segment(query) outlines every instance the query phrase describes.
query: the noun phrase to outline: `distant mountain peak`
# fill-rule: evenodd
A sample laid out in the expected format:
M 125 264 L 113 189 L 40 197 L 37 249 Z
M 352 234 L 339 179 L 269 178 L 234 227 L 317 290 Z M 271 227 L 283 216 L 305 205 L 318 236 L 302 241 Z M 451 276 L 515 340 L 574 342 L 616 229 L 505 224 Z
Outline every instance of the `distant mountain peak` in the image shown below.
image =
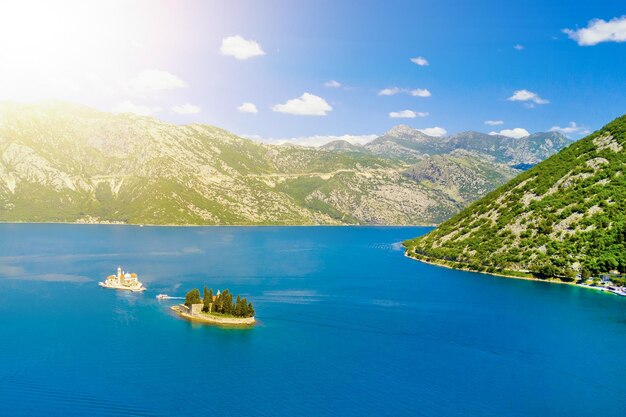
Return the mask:
M 339 140 L 334 140 L 323 145 L 320 147 L 323 149 L 335 151 L 363 151 L 364 149 L 362 145 L 354 144 L 342 139 L 337 139 Z
M 417 135 L 422 135 L 426 136 L 421 132 L 407 125 L 402 124 L 394 126 L 385 133 L 386 136 L 396 136 Z

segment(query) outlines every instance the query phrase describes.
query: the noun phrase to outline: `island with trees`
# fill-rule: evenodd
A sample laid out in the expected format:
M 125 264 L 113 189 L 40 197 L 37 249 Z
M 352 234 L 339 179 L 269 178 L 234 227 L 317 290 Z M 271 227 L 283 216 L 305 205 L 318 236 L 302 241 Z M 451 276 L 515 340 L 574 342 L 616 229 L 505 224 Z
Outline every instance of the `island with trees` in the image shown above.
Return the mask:
M 235 300 L 227 288 L 222 293 L 218 290 L 215 295 L 212 289 L 208 289 L 204 287 L 202 298 L 198 289 L 192 289 L 186 295 L 184 303 L 171 307 L 173 311 L 177 312 L 179 316 L 191 321 L 200 322 L 225 326 L 249 326 L 255 323 L 255 311 L 252 303 L 238 295 Z

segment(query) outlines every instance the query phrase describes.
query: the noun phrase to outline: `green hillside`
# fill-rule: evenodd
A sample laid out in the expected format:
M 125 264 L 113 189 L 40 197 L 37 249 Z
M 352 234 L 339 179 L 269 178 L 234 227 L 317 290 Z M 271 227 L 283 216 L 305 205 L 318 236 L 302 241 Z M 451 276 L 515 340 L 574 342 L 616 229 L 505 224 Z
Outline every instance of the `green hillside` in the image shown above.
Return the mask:
M 626 271 L 626 116 L 622 116 L 592 134 L 573 144 L 522 174 L 468 207 L 425 236 L 404 243 L 409 256 L 454 267 L 513 275 L 525 275 L 570 280 L 580 273 L 583 277 L 613 270 Z

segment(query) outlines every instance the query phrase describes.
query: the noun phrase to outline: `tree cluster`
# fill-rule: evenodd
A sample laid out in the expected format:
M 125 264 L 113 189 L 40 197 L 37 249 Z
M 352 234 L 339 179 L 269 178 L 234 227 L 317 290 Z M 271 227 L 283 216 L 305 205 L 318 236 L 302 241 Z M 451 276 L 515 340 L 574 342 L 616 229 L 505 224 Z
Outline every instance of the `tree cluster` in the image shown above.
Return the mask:
M 252 317 L 256 314 L 252 303 L 248 302 L 246 298 L 241 298 L 238 294 L 234 302 L 233 299 L 233 294 L 226 289 L 214 298 L 214 294 L 212 289 L 208 289 L 204 286 L 203 296 L 201 299 L 199 289 L 193 289 L 186 294 L 185 305 L 190 306 L 196 304 L 203 303 L 202 311 L 206 313 L 215 313 L 235 316 L 236 317 Z

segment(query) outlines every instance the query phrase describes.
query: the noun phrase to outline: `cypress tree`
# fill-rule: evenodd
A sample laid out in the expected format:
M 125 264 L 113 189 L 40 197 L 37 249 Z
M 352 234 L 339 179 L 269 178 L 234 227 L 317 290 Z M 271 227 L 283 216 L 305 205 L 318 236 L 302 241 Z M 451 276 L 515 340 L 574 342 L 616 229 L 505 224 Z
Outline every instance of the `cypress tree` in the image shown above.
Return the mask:
M 218 313 L 222 313 L 223 312 L 222 308 L 223 304 L 222 299 L 223 301 L 223 297 L 221 293 L 219 295 L 218 294 L 214 303 L 214 311 Z
M 242 303 L 240 295 L 238 295 L 236 300 L 235 307 L 234 315 L 237 317 L 239 317 L 243 316 Z
M 230 292 L 226 288 L 222 294 L 224 300 L 223 303 L 223 313 L 226 314 L 232 314 L 232 294 L 228 293 Z
M 203 307 L 202 311 L 205 312 L 209 312 L 210 310 L 210 306 L 212 302 L 212 298 L 206 286 L 204 287 L 203 296 Z
M 241 317 L 247 317 L 248 304 L 246 298 L 243 298 L 241 301 Z
M 209 307 L 209 313 L 212 309 L 213 305 L 213 296 L 214 296 L 212 288 L 210 288 L 208 293 L 210 306 Z

